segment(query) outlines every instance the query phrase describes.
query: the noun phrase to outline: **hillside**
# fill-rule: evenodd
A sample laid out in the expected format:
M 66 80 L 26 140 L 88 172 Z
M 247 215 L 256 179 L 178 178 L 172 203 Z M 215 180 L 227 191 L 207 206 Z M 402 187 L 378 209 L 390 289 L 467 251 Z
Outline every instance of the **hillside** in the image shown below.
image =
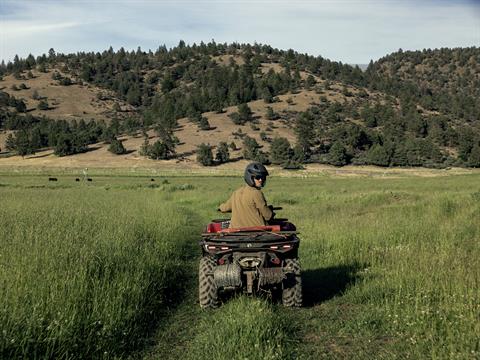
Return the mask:
M 480 73 L 477 48 L 394 53 L 370 64 L 364 73 L 358 68 L 325 59 L 272 48 L 266 45 L 220 44 L 213 43 L 188 46 L 182 42 L 172 50 L 161 47 L 154 52 L 114 50 L 98 53 L 56 54 L 52 49 L 48 55 L 19 59 L 2 67 L 1 95 L 0 144 L 4 156 L 23 155 L 42 152 L 41 158 L 63 156 L 86 157 L 107 163 L 116 156 L 107 152 L 110 143 L 117 138 L 121 139 L 127 152 L 120 157 L 138 162 L 164 159 L 190 166 L 196 162 L 198 146 L 209 143 L 215 156 L 216 147 L 223 142 L 230 145 L 230 159 L 236 161 L 243 158 L 297 167 L 302 163 L 326 163 L 338 166 L 349 164 L 391 166 L 480 166 L 479 89 Z M 287 139 L 291 149 L 281 141 L 273 140 L 279 137 Z M 7 132 L 15 134 L 6 146 Z M 40 106 L 43 99 L 49 106 Z
M 412 90 L 418 98 L 420 104 L 428 109 L 452 115 L 456 118 L 468 121 L 475 121 L 479 119 L 480 105 L 480 51 L 477 47 L 470 48 L 440 49 L 417 51 L 400 51 L 381 58 L 375 64 L 371 64 L 369 72 L 375 73 L 377 77 L 400 83 Z

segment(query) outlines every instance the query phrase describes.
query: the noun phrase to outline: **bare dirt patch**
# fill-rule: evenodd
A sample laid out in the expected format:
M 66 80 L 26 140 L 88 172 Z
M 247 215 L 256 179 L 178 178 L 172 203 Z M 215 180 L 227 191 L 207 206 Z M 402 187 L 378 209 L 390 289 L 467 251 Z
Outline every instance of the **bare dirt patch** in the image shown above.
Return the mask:
M 58 85 L 58 81 L 52 79 L 53 70 L 46 73 L 31 70 L 35 78 L 15 79 L 13 75 L 6 76 L 0 83 L 0 87 L 6 92 L 18 99 L 23 99 L 30 114 L 40 116 L 44 115 L 53 119 L 78 120 L 82 119 L 87 120 L 108 120 L 113 114 L 112 108 L 115 102 L 119 103 L 121 107 L 126 110 L 132 110 L 132 108 L 123 102 L 115 98 L 113 92 L 95 87 L 91 85 L 81 85 L 75 84 L 67 86 Z M 41 99 L 45 99 L 48 103 L 50 108 L 47 110 L 38 110 L 37 107 Z M 32 98 L 35 91 L 40 97 L 36 100 Z M 26 85 L 27 89 L 19 89 L 22 83 Z M 104 101 L 98 98 L 98 94 L 103 94 Z M 12 90 L 14 85 L 20 90 Z M 65 77 L 70 75 L 61 74 Z

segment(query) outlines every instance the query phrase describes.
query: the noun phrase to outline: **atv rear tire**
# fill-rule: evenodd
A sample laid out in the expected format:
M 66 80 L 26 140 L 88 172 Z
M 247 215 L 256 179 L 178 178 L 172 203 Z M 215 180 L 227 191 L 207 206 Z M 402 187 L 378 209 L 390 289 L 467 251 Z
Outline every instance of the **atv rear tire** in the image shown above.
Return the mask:
M 213 309 L 218 307 L 219 303 L 218 298 L 218 290 L 214 280 L 214 276 L 213 271 L 216 265 L 216 262 L 214 258 L 210 256 L 205 256 L 200 259 L 199 268 L 199 300 L 201 308 L 209 308 Z
M 282 305 L 289 307 L 302 307 L 302 289 L 301 268 L 298 259 L 286 259 L 284 263 L 284 269 L 286 273 L 286 279 L 283 280 L 282 299 Z

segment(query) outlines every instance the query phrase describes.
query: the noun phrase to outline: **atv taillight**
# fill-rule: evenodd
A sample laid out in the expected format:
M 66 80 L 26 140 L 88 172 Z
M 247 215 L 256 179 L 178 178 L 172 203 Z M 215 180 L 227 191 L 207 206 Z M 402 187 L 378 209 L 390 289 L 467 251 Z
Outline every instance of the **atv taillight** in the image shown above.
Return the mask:
M 280 264 L 280 259 L 276 257 L 275 258 L 271 258 L 271 262 L 277 265 Z
M 225 263 L 225 259 L 222 258 L 218 260 L 218 262 L 221 266 L 222 265 Z

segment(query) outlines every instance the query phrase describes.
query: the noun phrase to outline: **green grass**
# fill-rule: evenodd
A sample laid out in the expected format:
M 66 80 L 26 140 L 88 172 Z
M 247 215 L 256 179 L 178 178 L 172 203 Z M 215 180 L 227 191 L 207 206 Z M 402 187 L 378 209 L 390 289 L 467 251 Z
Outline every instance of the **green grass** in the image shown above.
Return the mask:
M 95 177 L 93 183 L 75 183 L 70 175 L 60 176 L 58 183 L 49 184 L 44 177 L 12 175 L 0 177 L 0 286 L 0 329 L 0 358 L 92 358 L 199 359 L 370 359 L 374 358 L 395 359 L 471 359 L 480 357 L 480 242 L 480 195 L 479 174 L 430 178 L 406 177 L 400 179 L 378 178 L 271 178 L 265 190 L 266 200 L 285 209 L 278 215 L 289 217 L 299 228 L 302 240 L 300 254 L 303 270 L 305 308 L 286 309 L 266 298 L 234 297 L 216 311 L 201 311 L 196 301 L 196 270 L 200 251 L 197 247 L 198 234 L 209 219 L 219 217 L 215 210 L 242 181 L 240 177 L 175 177 L 150 179 L 145 177 Z

